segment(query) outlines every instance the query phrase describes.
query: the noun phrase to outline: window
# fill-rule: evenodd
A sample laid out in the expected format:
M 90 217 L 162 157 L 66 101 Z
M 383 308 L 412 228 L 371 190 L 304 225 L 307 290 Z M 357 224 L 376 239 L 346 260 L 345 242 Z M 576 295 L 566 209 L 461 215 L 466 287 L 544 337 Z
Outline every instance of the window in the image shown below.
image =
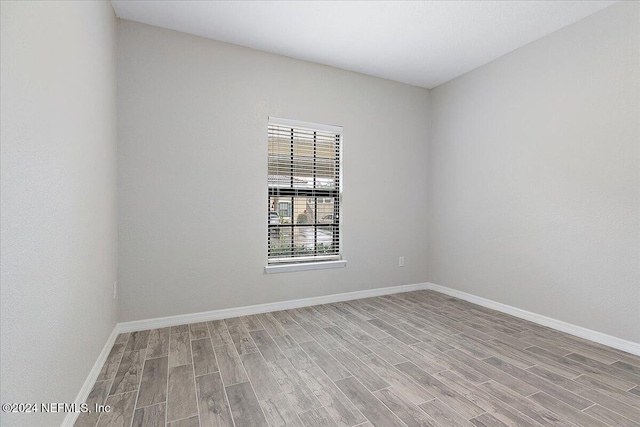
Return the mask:
M 275 265 L 340 260 L 340 233 L 341 157 L 342 127 L 320 125 L 289 120 L 270 118 L 268 128 L 268 265 Z M 278 220 L 271 219 L 274 213 L 278 216 Z
M 278 205 L 278 213 L 280 217 L 285 218 L 290 218 L 291 216 L 291 203 L 289 202 L 279 202 Z

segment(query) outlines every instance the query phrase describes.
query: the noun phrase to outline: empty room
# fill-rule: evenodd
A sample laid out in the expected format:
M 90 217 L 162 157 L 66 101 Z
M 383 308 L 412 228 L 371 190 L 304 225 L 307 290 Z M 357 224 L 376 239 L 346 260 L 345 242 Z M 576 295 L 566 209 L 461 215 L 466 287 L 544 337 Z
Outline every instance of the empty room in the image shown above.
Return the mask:
M 640 426 L 640 1 L 1 1 L 1 258 L 0 425 L 8 427 L 261 427 Z

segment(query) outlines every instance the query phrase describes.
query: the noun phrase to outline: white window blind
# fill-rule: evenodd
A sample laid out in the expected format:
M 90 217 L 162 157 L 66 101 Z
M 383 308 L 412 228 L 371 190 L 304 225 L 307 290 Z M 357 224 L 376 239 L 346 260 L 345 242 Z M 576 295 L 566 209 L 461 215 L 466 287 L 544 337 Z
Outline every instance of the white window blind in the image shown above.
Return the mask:
M 341 184 L 341 149 L 342 127 L 315 124 L 281 119 L 269 118 L 268 137 L 268 264 L 310 262 L 340 259 L 340 210 Z

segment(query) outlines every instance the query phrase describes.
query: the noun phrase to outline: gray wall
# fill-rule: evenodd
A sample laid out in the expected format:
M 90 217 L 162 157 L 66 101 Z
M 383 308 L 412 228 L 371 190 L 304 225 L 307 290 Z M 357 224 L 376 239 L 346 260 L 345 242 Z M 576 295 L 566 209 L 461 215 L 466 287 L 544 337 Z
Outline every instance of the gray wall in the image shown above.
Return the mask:
M 640 98 L 640 26 L 640 2 L 623 2 L 578 22 L 431 91 L 432 127 L 429 150 L 429 281 L 640 343 Z
M 426 280 L 427 245 L 426 241 L 427 141 L 428 94 L 427 90 L 128 21 L 118 21 L 118 167 L 120 322 L 422 282 Z M 344 254 L 349 265 L 342 269 L 264 275 L 263 268 L 266 264 L 267 148 L 266 132 L 268 116 L 344 126 Z M 398 268 L 398 256 L 405 256 L 406 267 Z
M 116 323 L 117 305 L 111 294 L 117 271 L 116 190 L 115 16 L 109 2 L 6 2 L 1 3 L 1 213 L 2 254 L 1 267 L 1 402 L 73 402 Z M 16 415 L 1 413 L 3 426 L 34 426 L 59 425 L 65 414 Z

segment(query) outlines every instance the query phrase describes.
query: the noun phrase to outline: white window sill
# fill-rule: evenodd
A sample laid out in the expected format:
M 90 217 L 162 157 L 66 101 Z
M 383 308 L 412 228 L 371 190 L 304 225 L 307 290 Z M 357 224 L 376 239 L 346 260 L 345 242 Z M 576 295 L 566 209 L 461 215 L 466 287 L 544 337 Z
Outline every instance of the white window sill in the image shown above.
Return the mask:
M 295 264 L 273 265 L 269 265 L 264 267 L 266 274 L 270 274 L 279 273 L 299 271 L 316 270 L 324 269 L 343 268 L 346 266 L 347 262 L 346 260 L 340 260 L 336 261 L 312 262 Z

